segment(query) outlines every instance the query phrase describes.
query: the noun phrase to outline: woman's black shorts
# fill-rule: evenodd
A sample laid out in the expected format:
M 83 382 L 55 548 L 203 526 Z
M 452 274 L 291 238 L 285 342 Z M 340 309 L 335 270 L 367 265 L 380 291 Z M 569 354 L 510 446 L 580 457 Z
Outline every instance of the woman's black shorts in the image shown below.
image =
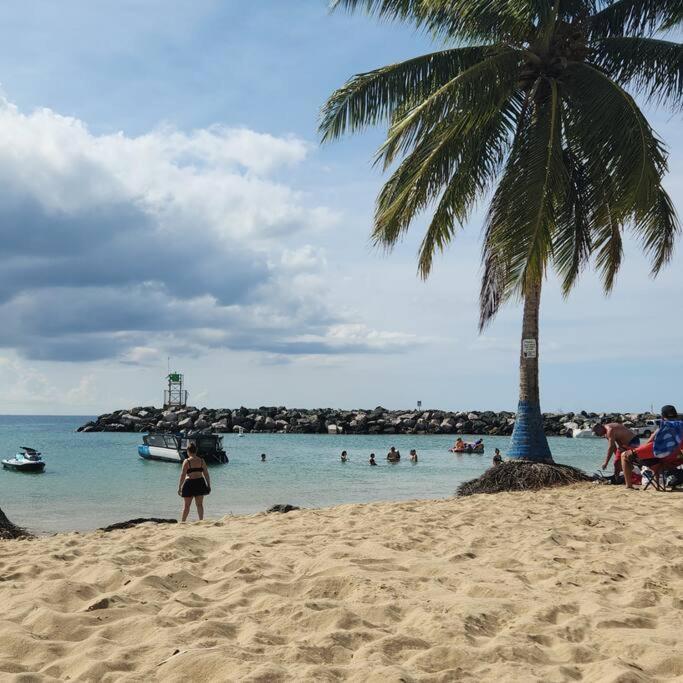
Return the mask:
M 209 489 L 203 476 L 192 479 L 186 479 L 183 484 L 181 490 L 181 494 L 183 498 L 208 495 Z

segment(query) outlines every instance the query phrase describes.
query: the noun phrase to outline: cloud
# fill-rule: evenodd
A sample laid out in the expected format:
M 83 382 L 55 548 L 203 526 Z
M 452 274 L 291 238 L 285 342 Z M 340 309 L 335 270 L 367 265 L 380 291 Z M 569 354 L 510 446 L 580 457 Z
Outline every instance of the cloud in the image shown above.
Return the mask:
M 96 383 L 93 375 L 88 373 L 81 376 L 75 385 L 71 385 L 63 389 L 57 386 L 43 373 L 34 367 L 19 360 L 2 356 L 0 360 L 0 379 L 3 387 L 2 402 L 10 410 L 16 410 L 17 406 L 22 407 L 26 405 L 38 405 L 53 409 L 56 405 L 81 406 L 92 403 L 96 396 L 95 387 Z
M 0 101 L 0 220 L 4 243 L 0 255 L 0 346 L 14 349 L 28 359 L 82 361 L 116 358 L 125 363 L 144 364 L 167 351 L 197 355 L 209 347 L 259 351 L 274 357 L 400 351 L 417 343 L 417 338 L 371 330 L 330 305 L 324 274 L 327 264 L 324 252 L 310 243 L 320 231 L 333 227 L 339 218 L 328 208 L 311 202 L 306 193 L 276 179 L 280 170 L 307 161 L 310 145 L 295 137 L 278 137 L 245 129 L 214 126 L 188 133 L 166 126 L 137 137 L 92 134 L 82 121 L 44 109 L 25 115 L 7 101 Z

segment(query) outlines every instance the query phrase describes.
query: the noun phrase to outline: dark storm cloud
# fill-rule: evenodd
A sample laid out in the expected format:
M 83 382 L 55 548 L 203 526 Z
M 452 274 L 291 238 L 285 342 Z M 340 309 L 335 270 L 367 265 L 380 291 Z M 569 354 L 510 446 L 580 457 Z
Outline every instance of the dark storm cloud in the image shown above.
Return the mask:
M 196 355 L 206 348 L 222 348 L 269 353 L 278 357 L 314 354 L 373 352 L 406 345 L 390 336 L 384 339 L 370 332 L 329 332 L 343 322 L 327 300 L 324 281 L 317 275 L 325 259 L 311 247 L 293 240 L 330 223 L 330 212 L 323 207 L 306 207 L 299 193 L 267 176 L 276 168 L 303 160 L 307 146 L 300 140 L 263 135 L 244 129 L 211 128 L 189 134 L 163 129 L 135 139 L 117 135 L 93 136 L 81 122 L 43 109 L 26 116 L 5 101 L 0 101 L 0 347 L 16 349 L 24 357 L 41 360 L 89 361 L 115 357 L 134 364 L 163 348 Z
M 0 192 L 0 222 L 3 245 L 0 255 L 0 300 L 6 301 L 20 292 L 57 287 L 122 287 L 148 282 L 163 284 L 170 294 L 183 298 L 211 295 L 222 305 L 238 304 L 257 286 L 267 281 L 270 275 L 264 262 L 239 245 L 225 250 L 200 229 L 178 227 L 173 233 L 162 234 L 150 216 L 137 206 L 123 203 L 110 203 L 68 214 L 46 210 L 35 201 L 5 197 Z

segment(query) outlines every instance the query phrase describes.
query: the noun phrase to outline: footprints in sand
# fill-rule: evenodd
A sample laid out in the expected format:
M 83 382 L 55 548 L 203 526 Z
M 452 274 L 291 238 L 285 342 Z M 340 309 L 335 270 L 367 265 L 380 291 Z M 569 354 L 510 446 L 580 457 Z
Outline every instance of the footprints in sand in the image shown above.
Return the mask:
M 153 531 L 142 528 L 121 532 L 41 539 L 16 550 L 2 545 L 0 680 L 203 681 L 301 682 L 488 681 L 667 681 L 683 676 L 683 560 L 683 536 L 655 498 L 640 502 L 613 492 L 576 490 L 559 494 L 501 495 L 492 509 L 490 499 L 341 507 L 335 510 L 276 517 L 262 515 Z M 651 538 L 649 527 L 656 526 L 667 543 Z M 596 507 L 606 496 L 612 497 L 600 515 Z

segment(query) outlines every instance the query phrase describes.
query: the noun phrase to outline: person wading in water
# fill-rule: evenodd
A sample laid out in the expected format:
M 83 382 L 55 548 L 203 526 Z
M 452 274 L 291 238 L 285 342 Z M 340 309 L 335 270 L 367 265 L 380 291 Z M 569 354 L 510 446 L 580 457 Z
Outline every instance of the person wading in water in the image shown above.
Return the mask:
M 183 463 L 179 481 L 178 494 L 183 498 L 184 506 L 182 513 L 182 522 L 186 522 L 193 498 L 196 505 L 199 520 L 203 520 L 204 515 L 203 498 L 211 492 L 209 473 L 205 462 L 197 453 L 197 445 L 192 441 L 187 448 L 187 457 Z

